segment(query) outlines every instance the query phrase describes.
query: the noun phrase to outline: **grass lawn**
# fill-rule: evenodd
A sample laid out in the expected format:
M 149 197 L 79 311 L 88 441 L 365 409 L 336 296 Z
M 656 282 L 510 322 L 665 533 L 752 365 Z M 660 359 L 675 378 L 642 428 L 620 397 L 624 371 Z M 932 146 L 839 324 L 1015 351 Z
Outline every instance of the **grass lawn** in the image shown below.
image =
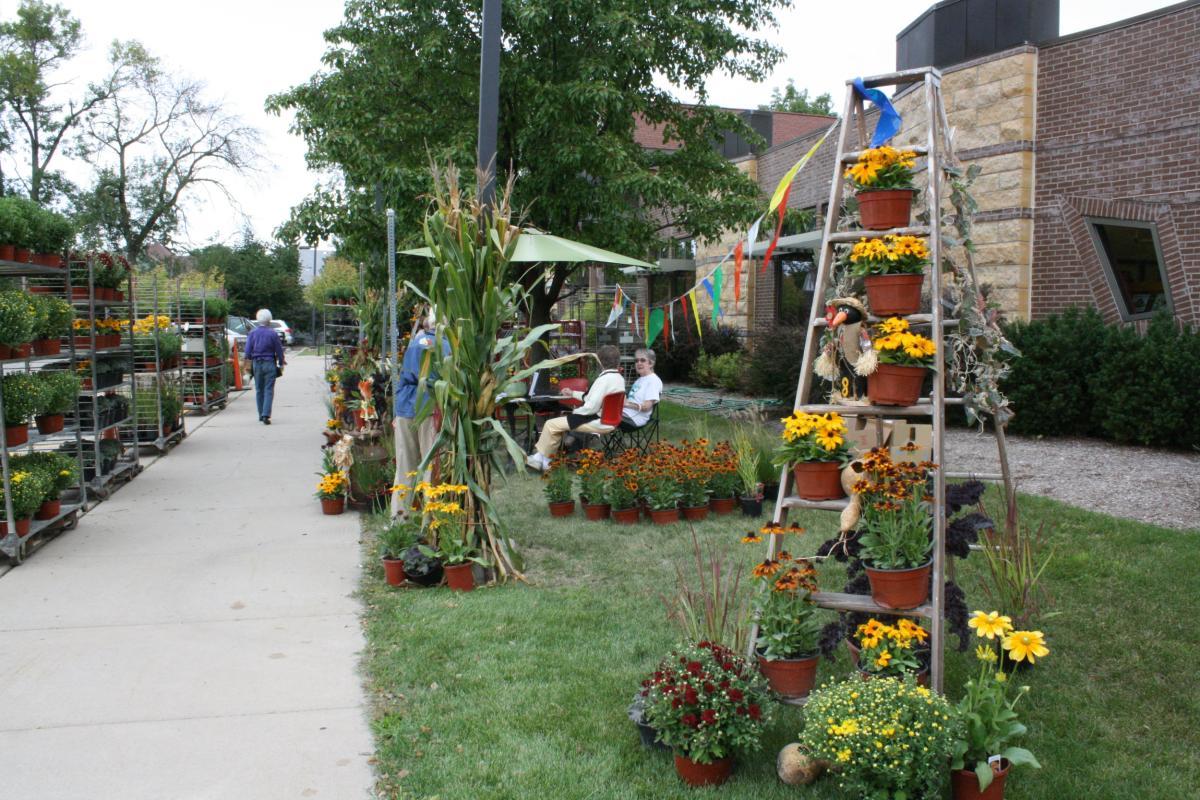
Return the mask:
M 498 494 L 505 518 L 523 551 L 532 585 L 510 585 L 453 595 L 447 590 L 389 589 L 367 538 L 363 585 L 368 643 L 364 664 L 374 704 L 381 796 L 392 798 L 681 798 L 712 793 L 727 798 L 840 798 L 828 777 L 809 787 L 786 787 L 774 775 L 775 754 L 801 729 L 802 709 L 781 707 L 761 751 L 741 757 L 731 782 L 716 790 L 688 790 L 676 778 L 669 754 L 643 749 L 625 711 L 639 683 L 678 638 L 664 613 L 661 597 L 673 591 L 676 565 L 687 565 L 692 542 L 686 524 L 625 526 L 549 517 L 536 477 L 516 474 Z M 1008 782 L 1008 799 L 1115 800 L 1194 797 L 1200 782 L 1200 699 L 1195 658 L 1200 648 L 1200 544 L 1196 532 L 1172 531 L 1098 515 L 1041 498 L 1022 496 L 1021 509 L 1026 525 L 1046 521 L 1058 552 L 1046 575 L 1056 615 L 1041 622 L 1052 654 L 1022 678 L 1034 687 L 1022 710 L 1030 731 L 1023 743 L 1043 762 L 1043 770 L 1015 769 Z M 747 565 L 762 557 L 762 545 L 741 545 L 742 517 L 726 516 L 695 525 L 696 534 Z M 836 514 L 814 512 L 796 517 L 811 531 L 803 540 L 808 553 L 836 529 Z M 959 567 L 970 608 L 990 608 L 977 582 L 983 565 L 977 556 Z M 947 654 L 947 693 L 955 701 L 974 659 L 950 649 Z M 663 437 L 686 437 L 696 413 L 663 404 Z M 844 652 L 835 662 L 821 661 L 818 681 L 848 673 Z M 831 563 L 824 586 L 840 589 L 843 573 Z M 723 438 L 728 423 L 709 416 L 711 436 Z

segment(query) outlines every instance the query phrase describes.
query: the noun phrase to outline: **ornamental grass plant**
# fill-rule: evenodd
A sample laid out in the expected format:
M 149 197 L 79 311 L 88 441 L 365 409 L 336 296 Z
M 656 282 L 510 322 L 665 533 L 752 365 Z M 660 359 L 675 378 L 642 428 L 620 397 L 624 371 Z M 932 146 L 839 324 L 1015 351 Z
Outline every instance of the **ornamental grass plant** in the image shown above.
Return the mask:
M 956 712 L 946 699 L 917 684 L 913 678 L 902 680 L 890 677 L 867 681 L 854 678 L 824 686 L 811 693 L 804 709 L 804 726 L 799 743 L 814 757 L 832 764 L 831 778 L 847 797 L 877 800 L 916 800 L 939 797 L 948 776 L 947 764 L 963 728 Z
M 706 640 L 674 650 L 664 658 L 652 675 L 642 682 L 646 722 L 657 731 L 658 739 L 680 754 L 698 763 L 706 764 L 732 756 L 739 751 L 752 751 L 759 747 L 763 731 L 773 715 L 773 707 L 765 681 L 754 666 L 726 647 Z

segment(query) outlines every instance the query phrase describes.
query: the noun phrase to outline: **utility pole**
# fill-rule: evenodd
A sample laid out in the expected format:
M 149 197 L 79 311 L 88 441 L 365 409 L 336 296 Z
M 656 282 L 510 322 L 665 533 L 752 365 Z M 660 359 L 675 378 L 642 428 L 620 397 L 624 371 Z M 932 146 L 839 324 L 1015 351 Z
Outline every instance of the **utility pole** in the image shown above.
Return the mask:
M 313 343 L 318 342 L 316 327 L 316 309 L 314 303 L 312 305 L 310 329 Z M 317 278 L 317 247 L 318 241 L 312 242 L 313 258 L 313 266 L 312 281 L 314 285 Z
M 487 207 L 494 203 L 496 168 L 495 162 L 497 143 L 500 46 L 501 40 L 501 0 L 482 0 L 481 57 L 479 92 L 477 168 L 485 175 L 480 191 L 480 202 Z

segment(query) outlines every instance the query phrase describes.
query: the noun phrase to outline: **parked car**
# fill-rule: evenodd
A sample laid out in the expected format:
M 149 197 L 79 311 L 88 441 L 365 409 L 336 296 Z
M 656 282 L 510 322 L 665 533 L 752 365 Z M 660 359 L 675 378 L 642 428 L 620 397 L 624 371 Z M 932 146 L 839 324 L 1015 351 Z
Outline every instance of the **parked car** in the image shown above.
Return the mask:
M 292 330 L 285 321 L 278 319 L 273 319 L 271 323 L 272 327 L 276 329 L 281 334 L 281 338 L 286 346 L 292 346 L 294 343 L 294 338 Z
M 252 327 L 250 321 L 244 317 L 230 315 L 227 320 L 226 336 L 230 349 L 237 349 L 240 353 L 244 350 L 246 339 Z

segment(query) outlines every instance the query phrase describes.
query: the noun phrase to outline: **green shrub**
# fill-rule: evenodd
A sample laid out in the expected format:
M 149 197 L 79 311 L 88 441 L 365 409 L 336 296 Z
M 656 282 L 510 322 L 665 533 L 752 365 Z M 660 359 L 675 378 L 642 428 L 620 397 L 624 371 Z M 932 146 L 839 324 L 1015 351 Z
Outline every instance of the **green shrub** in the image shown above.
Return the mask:
M 700 353 L 691 375 L 692 380 L 700 386 L 715 387 L 735 391 L 739 389 L 741 385 L 742 364 L 743 358 L 740 353 L 729 353 L 714 356 L 706 353 Z
M 4 423 L 9 427 L 25 425 L 42 404 L 41 391 L 43 386 L 35 377 L 27 373 L 22 372 L 3 376 L 0 389 L 3 393 Z
M 205 317 L 211 319 L 219 318 L 223 320 L 229 315 L 230 305 L 228 301 L 222 298 L 211 297 L 205 299 Z
M 26 247 L 29 235 L 29 225 L 27 216 L 22 205 L 23 199 L 14 197 L 2 197 L 0 201 L 0 243 Z
M 2 291 L 0 295 L 0 343 L 14 348 L 32 340 L 37 322 L 37 313 L 29 294 L 19 291 Z
M 753 349 L 746 361 L 744 390 L 751 395 L 775 398 L 791 406 L 799 379 L 803 357 L 805 329 L 800 327 L 778 326 L 755 336 Z
M 702 320 L 701 325 L 702 335 L 698 337 L 694 322 L 689 319 L 686 324 L 681 314 L 677 312 L 675 316 L 675 341 L 668 346 L 660 339 L 655 344 L 656 360 L 655 371 L 664 381 L 688 380 L 701 353 L 715 356 L 741 352 L 743 348 L 736 329 L 722 325 L 714 330 L 708 321 Z
M 35 413 L 48 415 L 57 414 L 64 414 L 68 409 L 72 408 L 80 390 L 81 380 L 78 376 L 67 371 L 44 371 L 32 375 L 39 385 L 37 393 L 39 404 Z
M 74 227 L 66 217 L 31 203 L 24 209 L 28 228 L 27 245 L 32 251 L 40 253 L 60 253 L 66 250 L 69 243 L 73 240 L 75 232 Z

